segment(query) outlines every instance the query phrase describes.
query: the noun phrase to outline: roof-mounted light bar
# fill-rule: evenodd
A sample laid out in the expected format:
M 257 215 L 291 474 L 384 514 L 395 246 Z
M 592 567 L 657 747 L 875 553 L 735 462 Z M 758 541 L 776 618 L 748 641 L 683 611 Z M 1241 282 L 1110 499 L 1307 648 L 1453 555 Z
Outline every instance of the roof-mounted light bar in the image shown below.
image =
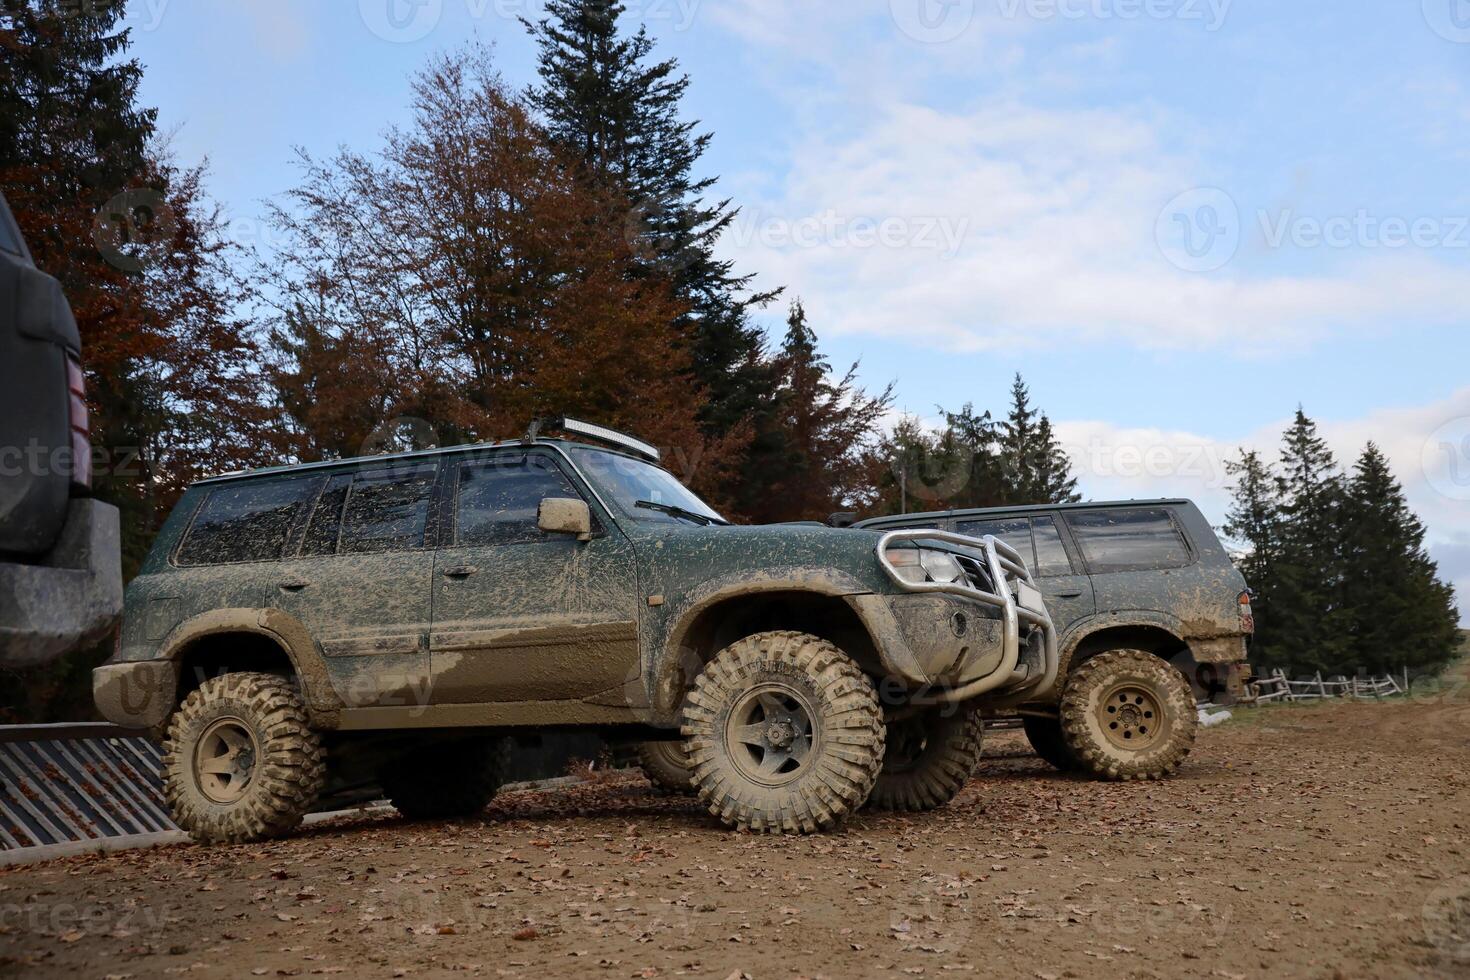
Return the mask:
M 537 419 L 526 432 L 526 442 L 534 441 L 545 429 L 556 429 L 568 434 L 582 437 L 627 450 L 656 463 L 661 460 L 660 450 L 645 442 L 611 428 L 567 417 Z

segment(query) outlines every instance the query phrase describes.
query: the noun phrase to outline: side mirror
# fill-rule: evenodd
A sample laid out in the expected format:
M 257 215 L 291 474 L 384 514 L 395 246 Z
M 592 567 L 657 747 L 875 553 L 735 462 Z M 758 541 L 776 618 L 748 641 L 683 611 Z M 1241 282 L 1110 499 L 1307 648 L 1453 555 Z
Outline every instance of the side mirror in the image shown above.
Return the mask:
M 579 541 L 590 541 L 592 537 L 592 529 L 590 509 L 585 500 L 564 498 L 543 498 L 538 507 L 538 527 L 545 532 L 576 534 Z

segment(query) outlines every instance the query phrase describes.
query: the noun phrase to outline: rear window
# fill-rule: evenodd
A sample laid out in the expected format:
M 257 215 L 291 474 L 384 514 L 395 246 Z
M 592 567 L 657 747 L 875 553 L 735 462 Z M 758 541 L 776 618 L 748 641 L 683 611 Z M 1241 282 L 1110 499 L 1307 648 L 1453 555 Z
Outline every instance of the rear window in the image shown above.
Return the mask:
M 1186 542 L 1168 510 L 1152 508 L 1130 508 L 1128 509 L 1085 511 L 1068 514 L 1066 519 L 1092 573 L 1185 567 L 1193 561 Z
M 211 491 L 199 509 L 176 555 L 177 565 L 194 566 L 276 560 L 280 558 L 290 529 L 319 482 L 312 479 L 297 478 L 292 480 L 250 481 L 223 486 Z

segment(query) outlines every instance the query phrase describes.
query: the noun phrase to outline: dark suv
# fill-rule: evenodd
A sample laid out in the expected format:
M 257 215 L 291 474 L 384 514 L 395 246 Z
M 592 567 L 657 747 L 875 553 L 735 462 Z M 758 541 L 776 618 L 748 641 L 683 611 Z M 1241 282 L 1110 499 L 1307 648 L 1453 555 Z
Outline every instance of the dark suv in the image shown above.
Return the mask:
M 408 816 L 450 816 L 476 812 L 496 789 L 495 745 L 508 733 L 587 727 L 630 740 L 679 739 L 691 789 L 725 823 L 761 831 L 808 832 L 833 826 L 862 804 L 917 811 L 943 805 L 964 785 L 979 758 L 982 710 L 1050 686 L 1059 668 L 1055 632 L 1021 556 L 1004 543 L 924 531 L 857 532 L 821 527 L 732 527 L 664 469 L 654 448 L 602 427 L 564 418 L 555 423 L 568 438 L 545 438 L 536 427 L 523 440 L 275 469 L 202 481 L 185 492 L 128 591 L 119 652 L 93 675 L 96 705 L 112 721 L 165 735 L 165 789 L 179 824 L 203 839 L 249 840 L 288 830 L 321 798 L 378 786 Z
M 1156 778 L 1174 769 L 1189 752 L 1197 725 L 1196 696 L 1222 701 L 1239 695 L 1249 674 L 1246 643 L 1254 628 L 1246 583 L 1206 520 L 1191 500 L 1173 499 L 964 510 L 872 519 L 854 525 L 863 529 L 932 528 L 974 536 L 994 535 L 1021 552 L 1034 572 L 1060 637 L 1060 680 L 1051 697 L 1019 706 L 1030 741 L 1043 758 L 1062 769 L 1081 769 L 1105 778 Z
M 115 626 L 122 605 L 118 513 L 115 507 L 90 498 L 91 450 L 78 327 L 58 281 L 37 269 L 4 199 L 0 195 L 0 665 L 15 667 L 42 663 L 99 641 Z

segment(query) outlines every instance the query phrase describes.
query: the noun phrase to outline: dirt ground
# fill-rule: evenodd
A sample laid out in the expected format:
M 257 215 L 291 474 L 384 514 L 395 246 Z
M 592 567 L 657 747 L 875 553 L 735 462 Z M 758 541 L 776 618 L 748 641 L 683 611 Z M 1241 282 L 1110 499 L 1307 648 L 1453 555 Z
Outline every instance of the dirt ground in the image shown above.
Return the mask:
M 1061 776 L 1028 754 L 1019 734 L 997 735 L 981 773 L 951 806 L 927 816 L 862 815 L 839 834 L 804 838 L 763 838 L 726 831 L 688 800 L 655 796 L 640 778 L 623 776 L 557 793 L 504 795 L 479 821 L 413 826 L 393 817 L 365 817 L 266 845 L 170 848 L 72 859 L 0 871 L 0 973 L 28 976 L 256 975 L 710 977 L 1023 977 L 1470 976 L 1470 703 L 1463 689 L 1414 701 L 1263 708 L 1201 734 L 1196 752 L 1176 779 L 1153 785 L 1110 785 Z

